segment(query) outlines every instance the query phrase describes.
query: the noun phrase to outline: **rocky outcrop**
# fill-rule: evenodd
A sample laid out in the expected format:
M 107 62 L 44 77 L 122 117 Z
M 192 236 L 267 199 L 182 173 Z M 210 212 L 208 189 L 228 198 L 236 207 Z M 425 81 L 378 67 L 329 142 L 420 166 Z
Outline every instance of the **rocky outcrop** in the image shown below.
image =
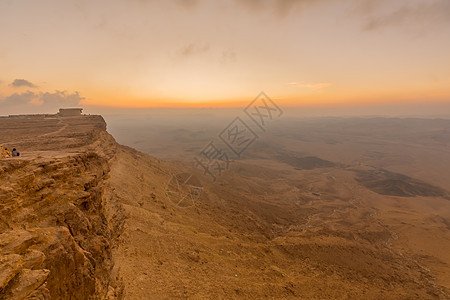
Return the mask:
M 66 137 L 70 138 L 70 145 L 65 145 L 50 152 L 29 153 L 25 158 L 0 160 L 0 299 L 92 299 L 121 298 L 120 281 L 114 275 L 111 251 L 114 223 L 106 219 L 103 196 L 104 190 L 103 182 L 108 177 L 110 160 L 114 157 L 116 146 L 114 139 L 105 131 L 105 124 L 102 118 L 90 116 L 69 119 L 69 123 L 61 124 L 43 138 L 47 143 L 39 142 L 39 135 L 35 141 L 17 141 L 27 149 L 39 148 L 55 139 L 55 146 Z

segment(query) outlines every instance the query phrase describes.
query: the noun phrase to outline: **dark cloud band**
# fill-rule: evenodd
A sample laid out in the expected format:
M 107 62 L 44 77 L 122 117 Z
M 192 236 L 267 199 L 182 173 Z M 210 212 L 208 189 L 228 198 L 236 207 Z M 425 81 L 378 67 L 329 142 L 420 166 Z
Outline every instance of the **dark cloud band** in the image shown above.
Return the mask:
M 35 85 L 29 81 L 24 79 L 15 79 L 11 84 L 11 86 L 16 87 L 23 87 L 34 88 L 37 86 Z

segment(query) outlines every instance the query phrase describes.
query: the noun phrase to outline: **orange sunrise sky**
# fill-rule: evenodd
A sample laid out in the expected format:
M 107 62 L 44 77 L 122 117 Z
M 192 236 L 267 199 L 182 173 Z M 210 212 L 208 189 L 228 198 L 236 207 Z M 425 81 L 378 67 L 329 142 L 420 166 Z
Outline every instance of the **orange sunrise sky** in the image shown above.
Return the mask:
M 450 0 L 225 0 L 221 1 L 205 0 L 66 0 L 0 0 L 0 108 L 0 115 L 7 108 L 37 108 L 52 104 L 63 106 L 81 105 L 85 107 L 237 106 L 247 102 L 263 90 L 277 100 L 279 104 L 292 106 L 337 105 L 383 103 L 450 103 Z

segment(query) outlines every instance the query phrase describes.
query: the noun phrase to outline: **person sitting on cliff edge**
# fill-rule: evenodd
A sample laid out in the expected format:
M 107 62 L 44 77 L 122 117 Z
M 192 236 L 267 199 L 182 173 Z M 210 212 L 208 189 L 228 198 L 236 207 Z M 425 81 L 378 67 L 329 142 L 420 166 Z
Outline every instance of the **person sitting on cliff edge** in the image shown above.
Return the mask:
M 11 155 L 12 153 L 12 157 L 16 157 L 20 156 L 20 152 L 17 151 L 16 148 L 13 148 Z
M 11 157 L 11 153 L 9 152 L 7 148 L 4 148 L 4 152 L 6 156 L 7 157 Z

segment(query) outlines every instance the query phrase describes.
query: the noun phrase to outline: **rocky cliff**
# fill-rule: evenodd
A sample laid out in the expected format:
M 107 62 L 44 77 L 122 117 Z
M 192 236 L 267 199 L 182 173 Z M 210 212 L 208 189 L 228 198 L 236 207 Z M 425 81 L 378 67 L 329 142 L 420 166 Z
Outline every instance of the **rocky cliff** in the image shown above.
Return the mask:
M 32 117 L 23 119 L 5 118 L 0 119 L 2 133 L 0 137 L 3 143 L 19 149 L 23 155 L 19 158 L 0 159 L 0 299 L 84 299 L 121 298 L 120 282 L 112 274 L 113 264 L 111 258 L 112 238 L 114 234 L 114 220 L 108 220 L 105 214 L 105 204 L 103 200 L 104 182 L 110 170 L 109 162 L 114 156 L 117 146 L 114 140 L 106 131 L 106 124 L 100 116 L 85 116 L 70 118 L 43 118 Z

